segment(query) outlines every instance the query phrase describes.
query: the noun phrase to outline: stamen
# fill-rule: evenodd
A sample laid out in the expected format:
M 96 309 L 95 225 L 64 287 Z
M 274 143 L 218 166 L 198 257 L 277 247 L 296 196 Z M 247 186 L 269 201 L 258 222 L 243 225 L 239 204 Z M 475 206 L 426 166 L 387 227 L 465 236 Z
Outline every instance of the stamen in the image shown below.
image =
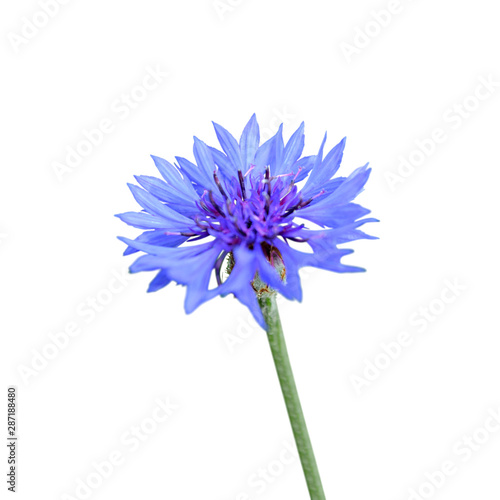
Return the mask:
M 303 208 L 309 205 L 312 201 L 325 193 L 325 190 L 321 190 L 319 193 L 312 197 L 306 202 L 301 202 L 300 204 L 300 208 Z
M 286 193 L 283 196 L 280 201 L 281 206 L 288 202 L 290 197 L 291 197 L 295 196 L 296 192 L 296 188 L 294 183 L 295 182 L 291 181 Z
M 213 175 L 214 179 L 214 180 L 219 190 L 225 199 L 228 199 L 228 197 L 224 190 L 215 170 L 214 171 Z
M 204 220 L 200 220 L 199 216 L 198 218 L 197 216 L 195 219 L 195 224 L 201 229 L 205 231 L 206 231 L 207 227 L 209 227 L 208 221 Z M 207 225 L 203 225 L 202 223 L 206 224 Z
M 239 222 L 237 218 L 235 217 L 233 220 L 235 229 L 240 235 L 246 238 L 248 235 L 248 230 L 245 231 L 239 224 Z
M 251 165 L 250 167 L 244 175 L 245 179 L 251 171 L 255 168 L 255 165 Z
M 245 200 L 246 198 L 246 192 L 245 187 L 243 174 L 242 174 L 241 170 L 238 170 L 238 176 L 241 188 L 242 195 L 242 199 Z
M 266 215 L 269 215 L 270 205 L 271 198 L 269 194 L 267 192 L 263 192 L 262 195 L 264 196 L 265 200 L 265 211 Z
M 299 203 L 288 209 L 282 216 L 284 218 L 286 217 L 298 209 L 307 207 L 312 201 L 322 195 L 326 192 L 325 190 L 321 190 L 319 193 L 309 199 L 305 202 L 303 201 L 301 196 Z
M 284 218 L 291 214 L 295 211 L 300 208 L 302 208 L 302 197 L 300 194 L 299 201 L 296 205 L 295 205 L 287 210 L 282 216 Z
M 295 237 L 286 236 L 286 239 L 288 239 L 295 242 L 301 242 L 299 243 L 306 242 L 309 240 L 303 238 Z
M 206 238 L 208 233 L 206 234 L 202 234 L 198 236 L 195 238 L 191 238 L 187 241 L 189 242 L 193 242 Z
M 210 213 L 211 211 L 202 198 L 200 198 L 200 206 L 201 206 L 204 211 L 205 209 L 205 211 Z
M 209 197 L 211 202 L 213 206 L 221 216 L 225 217 L 225 215 L 222 211 L 222 210 L 215 200 L 213 195 L 212 191 L 209 191 Z
M 295 182 L 296 179 L 302 170 L 304 170 L 304 168 L 299 166 L 298 170 L 294 177 L 293 181 Z
M 234 204 L 228 199 L 227 198 L 226 203 L 227 210 L 230 216 L 233 216 L 234 214 L 234 209 L 233 211 Z

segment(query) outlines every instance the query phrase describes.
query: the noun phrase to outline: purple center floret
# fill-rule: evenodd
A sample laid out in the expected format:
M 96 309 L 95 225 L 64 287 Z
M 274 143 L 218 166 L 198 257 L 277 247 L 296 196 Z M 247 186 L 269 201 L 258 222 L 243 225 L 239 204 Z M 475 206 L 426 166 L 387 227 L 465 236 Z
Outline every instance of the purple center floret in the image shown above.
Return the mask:
M 222 241 L 229 251 L 233 246 L 245 243 L 249 249 L 257 243 L 271 242 L 277 236 L 294 241 L 304 242 L 306 239 L 296 236 L 305 225 L 293 222 L 293 215 L 295 211 L 308 205 L 323 192 L 304 200 L 295 183 L 300 170 L 295 174 L 287 174 L 271 177 L 269 166 L 262 175 L 248 176 L 253 167 L 251 167 L 244 176 L 240 169 L 237 177 L 223 185 L 215 171 L 213 176 L 219 192 L 205 190 L 198 205 L 201 211 L 200 215 L 195 218 L 196 228 L 189 235 L 198 239 L 210 235 Z

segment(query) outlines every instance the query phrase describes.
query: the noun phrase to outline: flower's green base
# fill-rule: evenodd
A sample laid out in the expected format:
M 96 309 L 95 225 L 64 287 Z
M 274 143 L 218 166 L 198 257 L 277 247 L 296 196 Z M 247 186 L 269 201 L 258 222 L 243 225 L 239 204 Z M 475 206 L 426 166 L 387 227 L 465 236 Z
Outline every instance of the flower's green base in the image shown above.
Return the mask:
M 296 387 L 289 359 L 276 302 L 276 292 L 263 294 L 259 299 L 259 303 L 268 327 L 267 334 L 277 372 L 299 455 L 306 480 L 311 500 L 326 500 L 308 432 Z

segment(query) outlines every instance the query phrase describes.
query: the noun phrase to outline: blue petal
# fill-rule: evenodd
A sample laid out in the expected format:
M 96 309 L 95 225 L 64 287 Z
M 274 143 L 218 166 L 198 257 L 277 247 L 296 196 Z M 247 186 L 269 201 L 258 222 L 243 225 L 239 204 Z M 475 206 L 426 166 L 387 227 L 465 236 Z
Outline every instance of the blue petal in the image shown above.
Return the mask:
M 314 169 L 318 169 L 321 164 L 323 157 L 324 146 L 326 142 L 327 138 L 327 134 L 325 131 L 325 134 L 319 149 L 314 166 Z
M 134 273 L 143 271 L 162 270 L 162 278 L 157 278 L 163 282 L 169 280 L 187 286 L 185 309 L 188 314 L 195 310 L 202 303 L 220 293 L 219 288 L 208 290 L 210 276 L 214 268 L 215 263 L 222 250 L 221 244 L 213 241 L 201 245 L 175 248 L 164 248 L 129 240 L 125 238 L 119 238 L 127 244 L 150 254 L 139 257 L 130 267 L 130 272 Z M 158 284 L 153 281 L 153 288 Z
M 154 292 L 168 285 L 171 281 L 168 276 L 165 270 L 160 270 L 155 277 L 150 283 L 147 292 Z
M 218 289 L 221 294 L 233 293 L 239 301 L 248 307 L 257 322 L 263 329 L 267 329 L 257 298 L 256 294 L 251 284 L 257 269 L 257 263 L 255 253 L 245 246 L 235 247 L 233 252 L 235 264 L 228 278 Z
M 309 244 L 316 244 L 333 247 L 340 244 L 359 239 L 378 239 L 377 237 L 369 235 L 357 229 L 359 227 L 367 223 L 374 222 L 378 222 L 378 220 L 373 218 L 366 218 L 335 229 L 315 230 L 302 229 L 298 232 L 298 236 L 308 240 Z
M 319 239 L 315 241 L 311 239 L 308 243 L 313 249 L 314 253 L 307 253 L 301 252 L 290 247 L 280 240 L 276 240 L 274 244 L 280 251 L 283 257 L 287 273 L 287 284 L 292 283 L 293 286 L 300 287 L 300 277 L 298 272 L 300 268 L 308 266 L 315 267 L 339 273 L 350 272 L 359 272 L 366 271 L 362 268 L 344 265 L 340 261 L 342 257 L 353 252 L 351 249 L 340 249 L 324 240 Z
M 313 193 L 310 194 L 316 194 L 320 191 L 324 191 L 325 195 L 327 196 L 337 189 L 347 178 L 345 177 L 335 177 L 324 184 Z M 318 200 L 319 201 L 323 200 L 321 196 Z
M 193 195 L 189 196 L 177 190 L 165 182 L 157 178 L 149 176 L 135 176 L 135 178 L 140 185 L 147 191 L 159 200 L 168 204 L 174 210 L 185 215 L 193 216 L 199 213 L 199 209 L 196 204 L 195 199 L 198 198 L 194 190 L 192 191 Z
M 127 224 L 140 229 L 162 229 L 166 231 L 176 232 L 177 230 L 176 226 L 170 221 L 168 221 L 163 218 L 156 217 L 144 212 L 128 212 L 114 215 Z
M 320 190 L 323 185 L 334 176 L 340 166 L 345 145 L 346 138 L 343 138 L 327 155 L 319 164 L 319 159 L 321 158 L 326 134 L 320 149 L 317 161 L 302 191 L 307 196 L 312 194 L 316 191 Z
M 283 124 L 281 124 L 278 129 L 277 134 L 276 132 L 275 138 L 274 157 L 271 158 L 270 168 L 270 172 L 272 176 L 277 175 L 276 173 L 280 168 L 283 160 L 284 148 L 284 144 L 282 135 L 283 129 Z
M 212 188 L 216 188 L 215 182 L 213 176 L 214 171 L 215 173 L 215 165 L 210 151 L 208 147 L 205 143 L 194 137 L 194 142 L 193 151 L 196 162 L 201 171 L 200 174 L 204 177 L 206 181 L 206 185 Z
M 304 218 L 322 225 L 329 225 L 335 228 L 335 217 L 337 213 L 340 217 L 339 222 L 343 217 L 343 210 L 347 211 L 352 210 L 352 214 L 359 213 L 358 218 L 366 214 L 361 213 L 364 209 L 356 205 L 344 209 L 339 207 L 347 204 L 352 200 L 361 192 L 369 177 L 371 170 L 366 165 L 357 169 L 347 178 L 339 178 L 333 179 L 327 182 L 322 190 L 323 194 L 318 190 L 319 197 L 308 206 L 296 212 L 298 217 L 304 216 Z M 301 192 L 303 197 L 307 199 L 304 193 L 305 187 Z M 319 222 L 321 218 L 325 222 Z
M 256 173 L 262 173 L 268 165 L 269 167 L 273 161 L 275 154 L 275 148 L 276 136 L 273 136 L 261 145 L 258 149 L 255 155 L 254 159 L 254 163 L 256 167 Z
M 151 194 L 135 185 L 129 184 L 128 185 L 136 201 L 147 211 L 151 214 L 163 218 L 168 221 L 183 225 L 184 229 L 186 229 L 193 224 L 192 220 L 177 212 L 168 206 L 162 203 Z
M 300 277 L 298 272 L 300 268 L 307 264 L 302 264 L 302 255 L 310 255 L 308 254 L 302 254 L 301 252 L 297 252 L 284 242 L 276 238 L 273 244 L 280 252 L 282 256 L 286 271 L 286 285 L 290 290 L 290 292 L 299 302 L 302 301 L 302 291 Z
M 136 249 L 155 256 L 166 257 L 174 259 L 182 257 L 190 257 L 198 255 L 203 252 L 212 247 L 214 243 L 213 241 L 202 244 L 195 245 L 177 248 L 171 247 L 164 247 L 137 240 L 133 240 L 123 237 L 118 237 L 119 240 Z
M 176 157 L 176 159 L 179 164 L 181 171 L 191 182 L 194 190 L 199 195 L 206 189 L 208 190 L 212 189 L 212 183 L 206 179 L 206 177 L 200 167 L 186 159 L 182 157 Z
M 354 252 L 352 249 L 340 249 L 330 244 L 326 241 L 322 242 L 321 240 L 310 240 L 309 243 L 314 250 L 314 254 L 305 254 L 310 256 L 302 261 L 307 265 L 339 273 L 352 272 L 363 272 L 366 270 L 360 267 L 345 265 L 341 263 L 341 258 Z
M 234 168 L 229 159 L 225 154 L 213 147 L 209 147 L 211 153 L 215 164 L 219 167 L 219 171 L 221 172 L 223 177 L 227 180 L 234 179 L 237 174 Z
M 300 167 L 300 171 L 295 180 L 295 184 L 305 179 L 313 167 L 316 160 L 316 155 L 304 157 L 296 161 L 294 165 L 291 168 L 291 172 L 297 173 Z
M 162 269 L 165 267 L 165 258 L 160 256 L 145 254 L 147 255 L 142 255 L 135 260 L 129 268 L 129 273 L 135 273 L 151 271 Z
M 192 312 L 203 303 L 209 300 L 220 293 L 218 288 L 208 290 L 211 275 L 214 270 L 215 263 L 221 252 L 222 248 L 220 244 L 214 244 L 212 249 L 207 250 L 203 253 L 179 263 L 176 269 L 171 272 L 171 276 L 179 283 L 187 285 L 187 291 L 184 306 L 187 314 Z
M 151 155 L 155 165 L 166 182 L 174 188 L 190 196 L 194 196 L 195 194 L 191 184 L 188 179 L 183 178 L 179 170 L 173 165 L 167 161 L 159 157 Z
M 260 140 L 259 127 L 254 113 L 242 132 L 239 146 L 245 172 L 253 162 Z
M 336 236 L 336 240 L 338 244 L 346 243 L 352 241 L 360 239 L 366 239 L 373 240 L 380 239 L 377 237 L 372 235 L 368 235 L 368 234 L 360 230 L 356 229 L 350 229 L 352 230 L 347 230 Z M 376 219 L 365 219 L 362 223 L 369 222 L 380 222 Z
M 362 192 L 371 172 L 371 168 L 368 168 L 368 163 L 366 165 L 357 169 L 329 196 L 325 199 L 325 203 L 328 203 L 332 205 L 339 205 L 347 203 L 354 199 L 359 194 Z
M 147 231 L 138 236 L 134 241 L 147 243 L 153 245 L 165 247 L 176 247 L 180 245 L 186 241 L 188 237 L 180 235 L 175 235 L 165 234 L 165 231 L 159 230 L 155 230 L 151 231 Z M 130 246 L 125 250 L 124 255 L 132 254 L 140 250 L 136 248 Z
M 310 221 L 321 226 L 327 226 L 333 228 L 349 224 L 370 213 L 371 211 L 355 203 L 350 203 L 345 205 L 332 207 L 330 204 L 315 204 L 297 211 L 296 216 Z
M 223 127 L 213 122 L 216 134 L 223 150 L 231 162 L 233 166 L 235 175 L 238 170 L 242 170 L 242 164 L 239 145 L 235 138 Z
M 294 133 L 289 140 L 283 152 L 283 158 L 281 164 L 278 164 L 276 169 L 273 175 L 278 175 L 290 173 L 292 165 L 299 159 L 304 147 L 304 122 L 302 122 L 298 129 Z

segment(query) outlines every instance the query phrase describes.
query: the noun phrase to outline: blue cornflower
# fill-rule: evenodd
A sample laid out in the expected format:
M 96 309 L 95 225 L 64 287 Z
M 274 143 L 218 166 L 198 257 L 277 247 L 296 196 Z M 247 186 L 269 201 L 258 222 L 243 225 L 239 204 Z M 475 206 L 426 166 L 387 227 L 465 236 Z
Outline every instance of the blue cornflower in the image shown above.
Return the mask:
M 254 114 L 243 131 L 239 142 L 223 127 L 213 124 L 222 150 L 208 146 L 198 138 L 194 138 L 194 163 L 178 156 L 176 165 L 158 157 L 152 157 L 163 179 L 147 176 L 135 176 L 140 186 L 129 185 L 133 195 L 142 208 L 142 212 L 128 212 L 116 215 L 123 221 L 145 231 L 134 240 L 119 238 L 128 245 L 125 255 L 139 251 L 144 252 L 130 267 L 131 273 L 158 270 L 147 291 L 157 291 L 173 281 L 187 286 L 185 309 L 188 314 L 214 296 L 232 293 L 248 307 L 260 325 L 267 328 L 256 296 L 265 283 L 289 299 L 302 300 L 299 272 L 300 267 L 311 266 L 337 272 L 357 272 L 365 269 L 341 264 L 341 258 L 353 251 L 336 245 L 362 238 L 374 238 L 357 229 L 363 224 L 377 219 L 364 218 L 370 211 L 351 201 L 362 191 L 370 173 L 367 165 L 356 169 L 350 176 L 333 178 L 341 163 L 345 142 L 345 138 L 323 158 L 326 133 L 317 155 L 301 157 L 304 145 L 303 122 L 284 146 L 281 125 L 275 136 L 260 145 L 259 127 Z M 310 246 L 305 252 L 291 246 L 290 241 Z M 229 275 L 226 280 L 222 279 L 223 264 L 228 263 Z M 212 272 L 218 285 L 210 288 Z M 307 228 L 309 222 L 323 229 Z

